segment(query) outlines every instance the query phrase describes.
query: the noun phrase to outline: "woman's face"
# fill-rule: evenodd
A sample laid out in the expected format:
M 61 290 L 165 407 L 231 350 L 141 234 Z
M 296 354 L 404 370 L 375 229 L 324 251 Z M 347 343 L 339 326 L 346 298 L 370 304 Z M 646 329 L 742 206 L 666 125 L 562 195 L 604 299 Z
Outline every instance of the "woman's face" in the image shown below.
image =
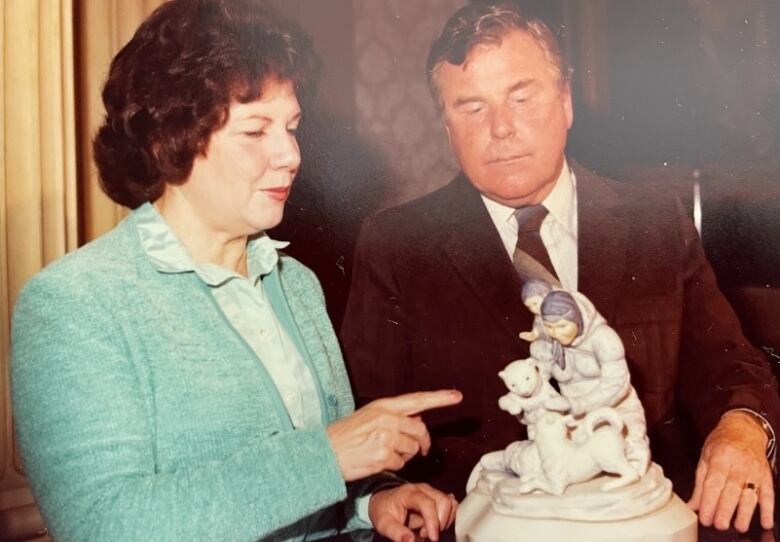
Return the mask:
M 561 319 L 555 322 L 544 321 L 543 324 L 546 331 L 551 338 L 558 341 L 562 346 L 570 346 L 580 332 L 577 324 L 569 320 Z
M 291 82 L 268 81 L 259 99 L 246 103 L 233 102 L 230 106 L 226 124 L 212 135 L 205 153 L 195 158 L 192 173 L 180 189 L 202 220 L 213 229 L 235 236 L 252 235 L 276 226 L 282 220 L 285 203 L 290 193 L 291 185 L 300 165 L 300 152 L 295 133 L 299 123 L 301 111 Z

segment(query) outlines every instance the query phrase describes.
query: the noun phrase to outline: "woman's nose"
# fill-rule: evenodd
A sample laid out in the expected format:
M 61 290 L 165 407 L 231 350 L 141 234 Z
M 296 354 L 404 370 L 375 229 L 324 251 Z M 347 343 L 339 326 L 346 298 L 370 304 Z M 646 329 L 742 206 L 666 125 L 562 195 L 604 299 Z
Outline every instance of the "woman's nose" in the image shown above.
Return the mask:
M 272 167 L 279 169 L 298 169 L 301 159 L 299 147 L 294 133 L 286 131 L 275 138 L 272 153 Z

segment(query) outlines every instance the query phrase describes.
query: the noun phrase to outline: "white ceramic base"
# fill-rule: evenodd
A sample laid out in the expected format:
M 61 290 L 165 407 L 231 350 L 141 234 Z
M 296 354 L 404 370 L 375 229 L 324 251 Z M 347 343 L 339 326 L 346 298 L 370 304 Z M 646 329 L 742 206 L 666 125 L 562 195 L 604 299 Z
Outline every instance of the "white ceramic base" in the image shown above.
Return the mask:
M 561 496 L 535 491 L 528 493 L 521 491 L 523 483 L 516 475 L 502 470 L 483 469 L 473 476 L 477 481 L 472 491 L 488 495 L 496 513 L 524 518 L 561 519 L 579 521 L 618 521 L 652 513 L 666 505 L 672 497 L 672 484 L 664 475 L 661 467 L 653 463 L 641 479 L 629 485 L 604 491 L 604 484 L 613 481 L 614 477 L 604 474 L 584 482 L 569 485 Z
M 455 526 L 456 542 L 515 542 L 519 540 L 536 541 L 558 541 L 575 540 L 579 542 L 697 542 L 697 516 L 674 494 L 669 503 L 656 511 L 639 517 L 617 521 L 593 522 L 553 519 L 524 518 L 497 513 L 493 508 L 491 499 L 482 492 L 472 491 L 459 506 Z

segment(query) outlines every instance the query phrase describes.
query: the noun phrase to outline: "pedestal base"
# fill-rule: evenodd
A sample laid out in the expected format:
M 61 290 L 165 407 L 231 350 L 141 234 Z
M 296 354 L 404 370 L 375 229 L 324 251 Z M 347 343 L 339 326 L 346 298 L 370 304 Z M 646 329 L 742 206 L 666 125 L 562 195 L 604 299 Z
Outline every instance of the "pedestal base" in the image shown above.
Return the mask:
M 458 507 L 455 529 L 457 542 L 514 542 L 518 540 L 539 541 L 575 540 L 579 542 L 697 542 L 697 517 L 676 495 L 664 506 L 654 512 L 638 517 L 616 521 L 594 522 L 553 519 L 524 518 L 500 514 L 494 511 L 490 497 L 480 491 L 472 491 Z

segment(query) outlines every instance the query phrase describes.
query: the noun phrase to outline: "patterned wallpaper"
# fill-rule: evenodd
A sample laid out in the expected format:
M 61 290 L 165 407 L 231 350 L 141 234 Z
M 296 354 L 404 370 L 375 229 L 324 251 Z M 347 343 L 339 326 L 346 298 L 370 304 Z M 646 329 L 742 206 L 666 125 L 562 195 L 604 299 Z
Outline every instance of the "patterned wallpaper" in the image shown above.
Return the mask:
M 429 192 L 445 184 L 457 171 L 457 166 L 450 150 L 444 130 L 428 91 L 425 75 L 425 61 L 430 44 L 438 35 L 448 17 L 464 4 L 465 0 L 430 0 L 423 2 L 411 0 L 353 0 L 357 70 L 355 75 L 356 123 L 358 132 L 380 153 L 394 179 L 387 179 L 392 185 L 387 203 L 398 203 Z

